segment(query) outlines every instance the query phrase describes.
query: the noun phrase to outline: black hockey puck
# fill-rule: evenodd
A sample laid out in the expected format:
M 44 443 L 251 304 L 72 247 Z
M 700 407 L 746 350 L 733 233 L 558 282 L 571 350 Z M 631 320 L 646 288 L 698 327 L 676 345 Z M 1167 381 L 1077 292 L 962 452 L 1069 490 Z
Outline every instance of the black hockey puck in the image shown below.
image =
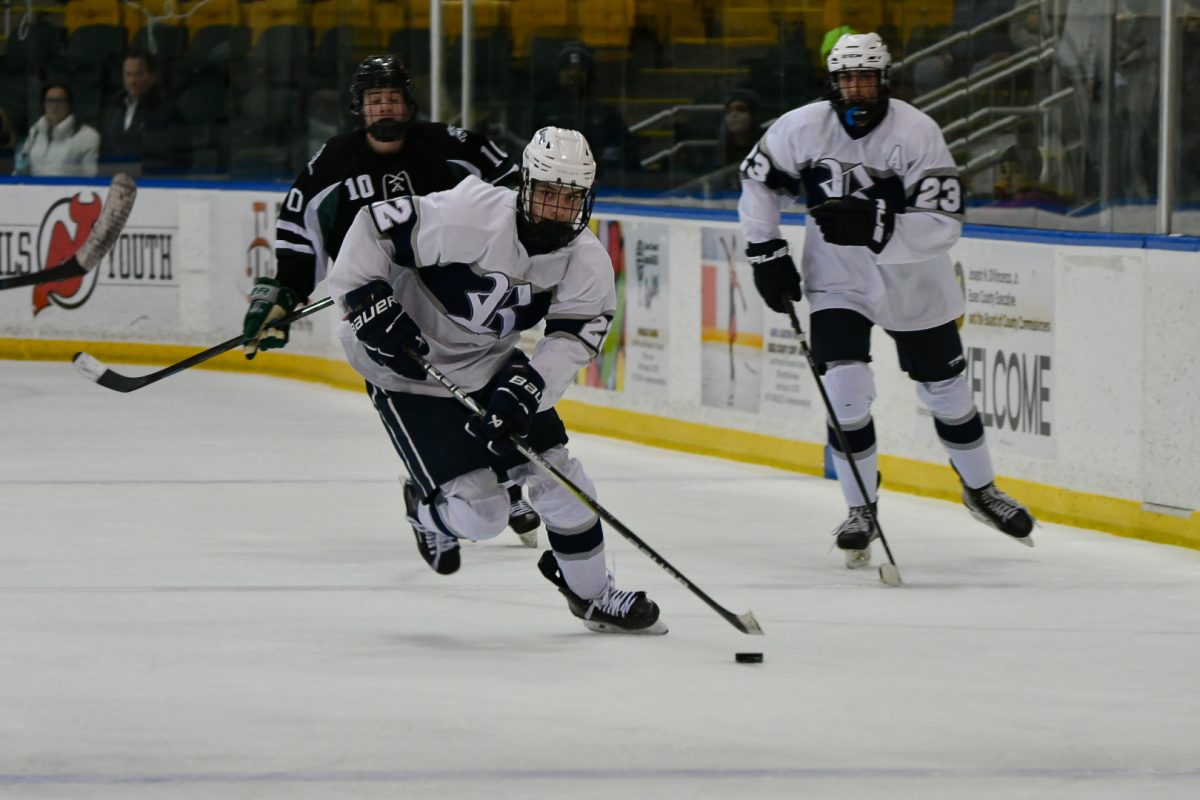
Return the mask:
M 762 663 L 764 659 L 763 653 L 759 652 L 740 652 L 735 654 L 735 661 L 738 663 L 750 664 L 757 663 Z

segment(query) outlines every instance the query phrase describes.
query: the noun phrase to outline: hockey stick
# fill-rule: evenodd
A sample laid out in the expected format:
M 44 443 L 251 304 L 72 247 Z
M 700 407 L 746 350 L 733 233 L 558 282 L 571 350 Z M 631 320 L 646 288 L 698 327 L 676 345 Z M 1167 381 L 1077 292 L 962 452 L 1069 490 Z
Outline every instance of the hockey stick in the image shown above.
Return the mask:
M 752 611 L 736 614 L 723 607 L 690 581 L 678 570 L 608 511 L 544 458 L 515 437 L 509 437 L 515 448 L 529 461 L 545 470 L 582 503 L 591 509 L 642 553 L 700 599 L 730 624 L 743 633 L 763 636 L 763 631 Z M 408 355 L 420 364 L 426 373 L 448 390 L 468 411 L 480 418 L 486 416 L 482 408 L 439 370 L 422 357 L 409 351 Z
M 791 303 L 787 301 L 786 308 L 790 321 L 809 366 L 822 398 L 836 436 L 850 466 L 854 478 L 866 504 L 868 517 L 882 544 L 889 562 L 879 568 L 880 579 L 886 586 L 897 587 L 902 585 L 901 577 L 894 558 L 883 531 L 879 524 L 874 505 L 869 500 L 869 496 L 843 429 L 836 415 L 803 331 Z
M 122 173 L 114 176 L 98 217 L 85 241 L 72 256 L 57 265 L 35 272 L 0 279 L 0 290 L 58 281 L 79 277 L 96 267 L 116 242 L 132 210 L 137 192 L 136 184 L 129 176 Z
M 72 360 L 77 369 L 86 377 L 104 387 L 119 392 L 132 392 L 209 360 L 219 355 L 242 345 L 248 338 L 244 335 L 240 335 L 156 372 L 143 376 L 126 376 L 112 370 L 96 358 L 85 352 L 76 353 Z M 277 327 L 290 324 L 334 304 L 332 298 L 326 298 L 271 323 L 265 327 Z

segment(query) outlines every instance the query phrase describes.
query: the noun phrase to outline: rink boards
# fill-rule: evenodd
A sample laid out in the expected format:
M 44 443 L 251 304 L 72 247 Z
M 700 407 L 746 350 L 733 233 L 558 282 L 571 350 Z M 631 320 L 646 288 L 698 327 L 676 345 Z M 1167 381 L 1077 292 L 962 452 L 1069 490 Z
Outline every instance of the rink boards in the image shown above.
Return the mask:
M 1200 391 L 1200 239 L 970 227 L 952 252 L 967 304 L 962 326 L 969 376 L 1004 487 L 1026 500 L 1041 518 L 1200 549 L 1200 416 L 1193 408 Z M 758 298 L 733 213 L 601 203 L 592 226 L 613 260 L 620 308 L 601 357 L 570 392 L 561 409 L 573 428 L 652 444 L 818 473 L 823 470 L 824 413 L 814 384 L 785 318 L 767 310 Z M 146 184 L 121 239 L 105 262 L 82 280 L 0 292 L 0 358 L 66 359 L 80 348 L 113 363 L 170 363 L 237 334 L 253 278 L 273 273 L 273 227 L 283 192 L 273 187 L 210 188 Z M 878 331 L 873 346 L 878 394 L 874 409 L 886 486 L 934 496 L 955 497 L 957 484 L 908 378 L 899 372 L 890 340 Z M 39 270 L 84 239 L 102 184 L 5 185 L 0 209 L 0 276 Z M 357 388 L 362 383 L 343 362 L 332 310 L 294 327 L 288 351 L 247 362 L 235 353 L 210 362 L 211 366 L 284 375 Z M 804 243 L 803 216 L 794 215 L 784 230 L 796 253 Z

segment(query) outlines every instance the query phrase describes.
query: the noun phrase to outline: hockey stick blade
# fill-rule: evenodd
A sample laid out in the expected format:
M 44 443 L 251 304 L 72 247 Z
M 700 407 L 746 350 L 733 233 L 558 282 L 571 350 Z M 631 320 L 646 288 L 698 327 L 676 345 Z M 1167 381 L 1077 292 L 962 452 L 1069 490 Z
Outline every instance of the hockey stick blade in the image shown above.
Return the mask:
M 125 376 L 113 370 L 91 355 L 85 352 L 77 352 L 72 359 L 74 365 L 84 377 L 110 390 L 126 393 L 134 391 L 204 362 L 242 345 L 246 340 L 245 335 L 240 335 L 169 366 L 144 376 Z M 290 324 L 317 312 L 333 304 L 332 298 L 325 298 L 267 325 L 272 328 Z
M 122 173 L 114 175 L 98 219 L 84 242 L 73 255 L 58 265 L 39 271 L 0 279 L 0 290 L 71 279 L 82 276 L 99 264 L 118 239 L 132 210 L 137 192 L 136 184 L 129 176 Z
M 879 572 L 880 580 L 886 585 L 890 587 L 898 587 L 902 585 L 902 581 L 898 569 L 894 564 L 888 563 L 879 567 Z
M 510 441 L 525 458 L 545 471 L 608 524 L 637 549 L 701 600 L 731 625 L 743 633 L 754 635 L 765 635 L 763 630 L 751 611 L 736 614 L 723 607 L 688 579 L 631 530 L 543 457 L 513 436 Z M 411 351 L 406 351 L 407 355 L 419 364 L 427 374 L 443 386 L 469 411 L 476 416 L 483 417 L 485 412 L 474 399 L 464 393 L 458 386 L 424 358 Z

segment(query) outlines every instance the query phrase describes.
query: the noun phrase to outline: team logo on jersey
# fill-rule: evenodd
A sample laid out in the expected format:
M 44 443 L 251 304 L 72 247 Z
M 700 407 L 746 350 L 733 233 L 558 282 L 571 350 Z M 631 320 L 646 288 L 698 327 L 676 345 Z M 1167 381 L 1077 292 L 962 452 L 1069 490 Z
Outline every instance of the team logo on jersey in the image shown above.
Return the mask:
M 412 187 L 412 182 L 406 171 L 402 171 L 394 174 L 385 174 L 383 177 L 384 197 L 389 199 L 404 196 L 410 196 L 413 194 Z
M 502 338 L 513 332 L 517 324 L 517 308 L 529 305 L 532 298 L 532 290 L 529 284 L 511 284 L 507 276 L 502 273 L 488 273 L 480 277 L 493 283 L 490 290 L 472 291 L 466 292 L 470 316 L 448 315 L 454 320 L 464 327 L 476 333 L 493 333 Z
M 859 163 L 847 166 L 833 158 L 825 158 L 817 162 L 817 168 L 828 171 L 829 177 L 819 182 L 820 187 L 827 197 L 842 197 L 855 195 L 866 198 L 866 192 L 874 186 L 874 182 L 863 165 Z

